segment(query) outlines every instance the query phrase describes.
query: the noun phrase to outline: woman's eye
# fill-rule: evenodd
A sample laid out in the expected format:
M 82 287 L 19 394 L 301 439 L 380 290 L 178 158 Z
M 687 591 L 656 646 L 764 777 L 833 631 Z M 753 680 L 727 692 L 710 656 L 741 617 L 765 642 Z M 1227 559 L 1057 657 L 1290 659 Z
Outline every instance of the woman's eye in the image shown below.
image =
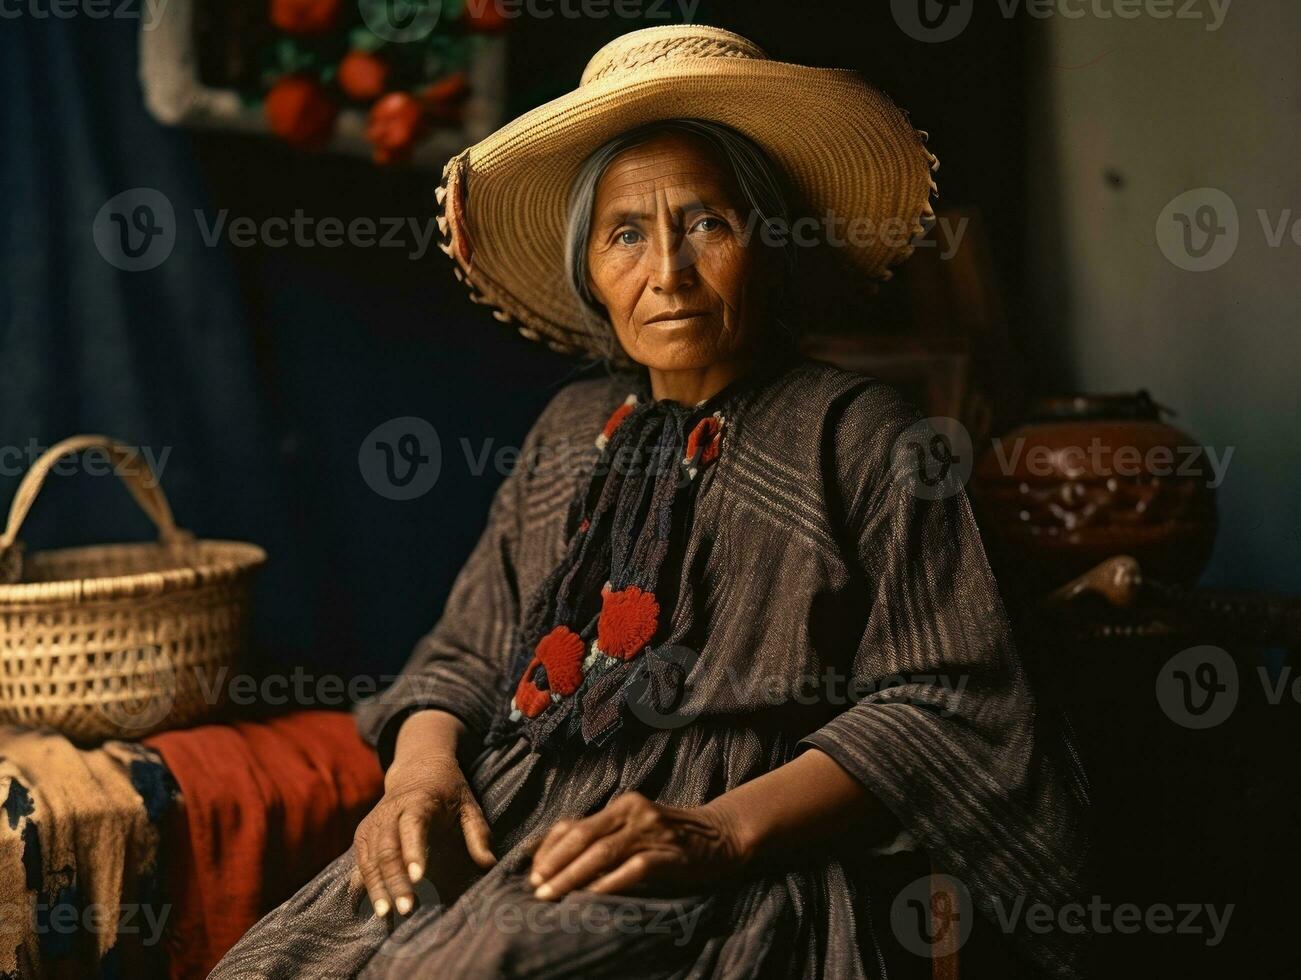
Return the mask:
M 705 233 L 710 233 L 721 230 L 724 226 L 723 220 L 711 216 L 703 218 L 696 223 L 693 230 Z
M 641 240 L 641 234 L 634 230 L 624 230 L 616 235 L 616 240 L 620 245 L 631 246 L 638 244 Z

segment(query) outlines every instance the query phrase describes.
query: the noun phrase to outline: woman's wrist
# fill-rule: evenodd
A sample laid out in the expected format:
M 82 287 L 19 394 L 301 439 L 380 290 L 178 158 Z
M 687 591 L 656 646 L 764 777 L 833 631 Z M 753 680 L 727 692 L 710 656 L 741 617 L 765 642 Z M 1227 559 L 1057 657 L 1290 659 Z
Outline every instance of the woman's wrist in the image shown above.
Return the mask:
M 857 827 L 874 838 L 879 829 L 894 819 L 866 790 L 864 786 L 820 750 L 810 749 L 777 769 L 739 785 L 702 807 L 729 840 L 741 868 L 762 862 L 782 862 L 810 853 L 823 853 L 828 841 L 835 840 L 834 828 Z
M 403 779 L 412 772 L 426 771 L 430 766 L 441 763 L 459 765 L 458 750 L 466 730 L 459 718 L 445 711 L 434 709 L 422 709 L 412 713 L 400 725 L 396 737 L 393 760 L 386 774 L 386 783 Z
M 757 814 L 742 801 L 738 801 L 732 793 L 727 793 L 702 806 L 701 811 L 718 829 L 725 842 L 725 846 L 738 870 L 743 870 L 759 859 L 764 849 L 766 830 Z

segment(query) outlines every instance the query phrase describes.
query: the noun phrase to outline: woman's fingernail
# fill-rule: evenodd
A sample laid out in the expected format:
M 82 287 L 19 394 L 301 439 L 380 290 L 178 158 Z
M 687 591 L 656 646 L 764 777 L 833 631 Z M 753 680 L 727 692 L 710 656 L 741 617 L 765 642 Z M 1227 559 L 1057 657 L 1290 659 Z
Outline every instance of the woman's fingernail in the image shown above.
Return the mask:
M 381 899 L 374 903 L 374 912 L 376 917 L 384 918 L 388 914 L 390 907 L 388 901 Z
M 418 881 L 422 878 L 423 870 L 419 864 L 414 862 L 408 865 L 408 872 L 410 879 L 413 883 Z
M 404 916 L 412 909 L 412 899 L 407 896 L 402 896 L 395 900 L 398 913 Z
M 535 887 L 541 884 L 544 880 L 541 874 L 535 871 L 529 875 L 528 882 Z
M 552 898 L 554 894 L 554 890 L 552 886 L 548 884 L 544 884 L 535 890 L 534 897 L 541 900 L 546 900 Z

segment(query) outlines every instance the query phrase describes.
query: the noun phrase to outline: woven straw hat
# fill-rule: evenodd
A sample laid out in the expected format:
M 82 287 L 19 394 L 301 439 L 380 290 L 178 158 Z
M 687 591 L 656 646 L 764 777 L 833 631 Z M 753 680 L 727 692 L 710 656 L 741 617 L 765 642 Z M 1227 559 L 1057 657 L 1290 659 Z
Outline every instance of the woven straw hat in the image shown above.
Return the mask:
M 925 138 L 890 100 L 850 71 L 804 67 L 770 60 L 752 41 L 722 29 L 688 25 L 650 28 L 623 35 L 602 48 L 590 61 L 577 89 L 523 115 L 448 161 L 437 195 L 443 251 L 455 260 L 457 276 L 469 287 L 472 301 L 492 307 L 494 317 L 562 352 L 600 353 L 608 324 L 598 323 L 573 293 L 566 273 L 564 247 L 570 186 L 582 162 L 608 140 L 645 124 L 675 118 L 703 119 L 728 125 L 758 143 L 783 170 L 796 195 L 793 211 L 812 216 L 831 215 L 878 232 L 845 237 L 845 257 L 870 277 L 885 280 L 891 267 L 912 254 L 911 239 L 933 215 L 935 157 L 925 148 Z

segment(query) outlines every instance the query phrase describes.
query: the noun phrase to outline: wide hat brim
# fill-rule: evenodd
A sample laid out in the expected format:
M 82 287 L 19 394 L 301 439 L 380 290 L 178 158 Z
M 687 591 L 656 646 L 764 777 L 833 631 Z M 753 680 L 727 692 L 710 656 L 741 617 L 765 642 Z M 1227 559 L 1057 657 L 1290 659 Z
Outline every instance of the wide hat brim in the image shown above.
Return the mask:
M 650 64 L 601 77 L 518 118 L 448 161 L 438 193 L 443 251 L 454 259 L 474 301 L 491 307 L 495 318 L 562 352 L 601 354 L 608 349 L 608 324 L 598 322 L 574 294 L 566 274 L 565 239 L 570 186 L 584 159 L 612 138 L 645 124 L 676 118 L 702 119 L 727 125 L 752 139 L 780 166 L 797 196 L 795 212 L 836 222 L 845 259 L 872 279 L 888 279 L 891 267 L 908 257 L 932 216 L 936 160 L 902 111 L 854 72 L 798 66 L 765 59 L 728 57 Z

